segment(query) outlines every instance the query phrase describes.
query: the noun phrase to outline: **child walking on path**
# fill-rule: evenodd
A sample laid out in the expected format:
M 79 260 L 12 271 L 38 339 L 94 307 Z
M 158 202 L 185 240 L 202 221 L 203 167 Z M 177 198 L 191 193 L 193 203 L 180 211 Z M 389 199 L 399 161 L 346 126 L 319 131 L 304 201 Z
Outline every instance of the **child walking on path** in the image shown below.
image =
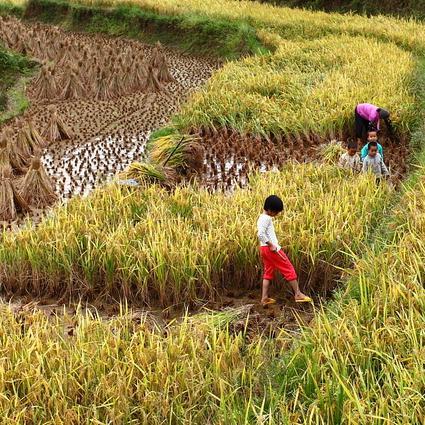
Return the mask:
M 277 269 L 290 284 L 294 291 L 295 299 L 296 302 L 312 302 L 311 298 L 301 292 L 299 286 L 296 273 L 293 266 L 288 258 L 279 245 L 275 232 L 272 217 L 276 216 L 283 211 L 283 203 L 281 199 L 275 195 L 271 195 L 265 200 L 264 209 L 257 222 L 258 236 L 260 243 L 260 250 L 264 268 L 261 302 L 263 306 L 277 302 L 268 295 L 270 281 L 274 278 L 274 274 Z

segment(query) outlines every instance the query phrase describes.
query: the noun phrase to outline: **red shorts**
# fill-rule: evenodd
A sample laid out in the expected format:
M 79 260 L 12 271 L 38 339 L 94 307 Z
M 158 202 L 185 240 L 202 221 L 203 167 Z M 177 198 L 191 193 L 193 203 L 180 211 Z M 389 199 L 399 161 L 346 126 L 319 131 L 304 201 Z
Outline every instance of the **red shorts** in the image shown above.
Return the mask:
M 278 270 L 287 281 L 297 280 L 297 275 L 294 268 L 292 264 L 284 252 L 280 249 L 279 253 L 271 251 L 268 246 L 260 246 L 260 252 L 264 267 L 263 279 L 272 280 L 274 276 L 275 271 Z

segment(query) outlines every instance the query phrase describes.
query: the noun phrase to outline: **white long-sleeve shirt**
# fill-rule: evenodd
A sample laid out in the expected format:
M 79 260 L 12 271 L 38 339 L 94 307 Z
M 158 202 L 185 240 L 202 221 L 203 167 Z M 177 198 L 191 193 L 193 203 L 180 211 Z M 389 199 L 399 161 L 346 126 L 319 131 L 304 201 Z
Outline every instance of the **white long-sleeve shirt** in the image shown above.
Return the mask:
M 269 242 L 276 246 L 279 251 L 281 248 L 278 242 L 276 234 L 274 228 L 272 217 L 264 213 L 262 213 L 259 217 L 257 222 L 258 238 L 261 246 L 268 246 L 266 242 Z

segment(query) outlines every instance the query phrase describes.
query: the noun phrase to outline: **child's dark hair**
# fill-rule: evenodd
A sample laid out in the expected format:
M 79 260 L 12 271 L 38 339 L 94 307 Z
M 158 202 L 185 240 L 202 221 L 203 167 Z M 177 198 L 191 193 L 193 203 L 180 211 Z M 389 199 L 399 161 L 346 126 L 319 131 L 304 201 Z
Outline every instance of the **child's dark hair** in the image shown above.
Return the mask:
M 264 204 L 264 210 L 278 213 L 282 211 L 283 211 L 284 207 L 283 202 L 279 197 L 275 195 L 270 195 L 272 196 L 267 197 Z
M 368 151 L 369 151 L 371 147 L 376 147 L 377 149 L 378 145 L 377 142 L 373 141 L 372 141 L 368 143 Z
M 358 147 L 358 142 L 352 138 L 351 138 L 347 140 L 347 149 L 356 149 L 357 151 Z

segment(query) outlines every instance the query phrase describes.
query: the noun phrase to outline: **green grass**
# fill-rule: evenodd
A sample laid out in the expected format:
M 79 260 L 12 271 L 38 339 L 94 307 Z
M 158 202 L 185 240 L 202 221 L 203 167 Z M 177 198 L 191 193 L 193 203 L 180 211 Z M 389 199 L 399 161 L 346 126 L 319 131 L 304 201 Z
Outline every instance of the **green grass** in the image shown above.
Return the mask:
M 0 73 L 1 77 L 0 84 L 0 123 L 12 117 L 21 113 L 27 108 L 29 104 L 24 92 L 25 82 L 25 78 L 31 75 L 32 69 L 35 65 L 22 56 L 11 52 L 5 49 L 0 46 Z

